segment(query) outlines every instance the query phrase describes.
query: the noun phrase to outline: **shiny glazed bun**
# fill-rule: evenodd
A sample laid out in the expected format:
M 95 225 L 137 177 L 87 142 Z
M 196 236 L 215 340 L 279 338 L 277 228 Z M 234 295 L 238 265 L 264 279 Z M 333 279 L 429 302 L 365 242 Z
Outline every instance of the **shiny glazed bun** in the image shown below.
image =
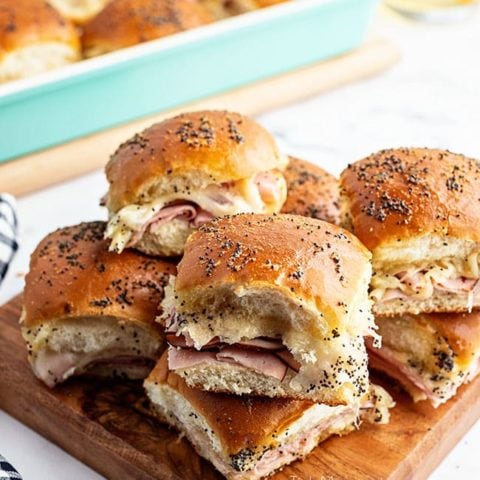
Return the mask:
M 261 172 L 277 168 L 284 168 L 287 160 L 280 152 L 272 135 L 254 120 L 237 113 L 225 111 L 199 111 L 182 114 L 153 125 L 122 144 L 112 156 L 106 167 L 106 175 L 110 185 L 107 204 L 110 211 L 115 212 L 127 205 L 134 203 L 147 203 L 162 195 L 174 193 L 179 190 L 207 187 L 210 183 L 221 183 L 240 180 Z
M 75 27 L 44 0 L 0 0 L 0 83 L 34 75 L 78 60 L 80 56 L 79 38 Z

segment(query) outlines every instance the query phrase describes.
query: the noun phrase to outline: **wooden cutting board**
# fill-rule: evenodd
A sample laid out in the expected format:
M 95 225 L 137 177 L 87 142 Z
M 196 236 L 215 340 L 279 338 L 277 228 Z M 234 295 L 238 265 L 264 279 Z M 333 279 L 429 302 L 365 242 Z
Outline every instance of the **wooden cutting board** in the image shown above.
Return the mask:
M 148 412 L 148 402 L 139 383 L 87 381 L 73 380 L 54 390 L 50 390 L 34 377 L 26 359 L 26 352 L 18 325 L 22 298 L 17 297 L 0 309 L 0 408 L 57 444 L 74 456 L 110 479 L 161 480 L 210 480 L 222 478 L 209 463 L 199 457 L 185 439 L 179 439 L 177 434 L 151 417 Z M 425 479 L 470 427 L 480 416 L 480 376 L 473 383 L 463 388 L 455 399 L 435 410 L 424 403 L 414 405 L 406 395 L 384 381 L 379 381 L 391 391 L 398 405 L 393 409 L 390 425 L 363 425 L 361 429 L 342 438 L 334 437 L 324 442 L 303 462 L 297 462 L 273 476 L 272 480 L 374 480 Z
M 382 72 L 397 62 L 400 57 L 399 49 L 387 39 L 376 38 L 368 41 L 359 48 L 338 57 L 247 85 L 237 89 L 179 107 L 173 110 L 164 111 L 118 127 L 82 138 L 53 148 L 32 154 L 0 165 L 0 192 L 4 191 L 17 195 L 23 195 L 69 179 L 103 167 L 121 142 L 154 123 L 182 112 L 207 109 L 224 109 L 240 112 L 247 115 L 257 115 L 264 112 L 338 87 Z

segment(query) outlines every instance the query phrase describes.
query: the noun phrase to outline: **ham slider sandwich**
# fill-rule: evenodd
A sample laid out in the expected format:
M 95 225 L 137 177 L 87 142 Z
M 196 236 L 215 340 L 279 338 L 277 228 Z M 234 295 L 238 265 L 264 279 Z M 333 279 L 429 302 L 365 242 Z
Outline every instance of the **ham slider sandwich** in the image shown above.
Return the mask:
M 145 382 L 145 388 L 155 414 L 163 421 L 174 427 L 187 437 L 199 454 L 210 461 L 228 480 L 254 480 L 271 474 L 280 468 L 307 455 L 322 441 L 334 434 L 342 435 L 358 427 L 359 415 L 367 421 L 387 424 L 389 416 L 388 409 L 394 406 L 391 397 L 382 389 L 377 387 L 366 397 L 360 413 L 358 406 L 344 405 L 333 406 L 317 404 L 310 400 L 241 396 L 209 392 L 189 387 L 182 378 L 169 370 L 165 354 Z
M 436 407 L 454 396 L 459 386 L 472 380 L 480 371 L 480 313 L 469 313 L 450 314 L 446 313 L 438 313 L 414 315 L 404 315 L 397 317 L 377 317 L 376 321 L 382 338 L 382 348 L 369 350 L 369 363 L 372 368 L 382 371 L 399 381 L 416 401 L 428 399 Z
M 72 23 L 60 15 L 53 7 L 43 0 L 0 0 L 0 83 L 7 81 L 23 78 L 74 62 L 80 58 L 80 41 L 76 30 Z
M 82 40 L 84 56 L 89 58 L 148 41 L 156 39 L 212 22 L 212 18 L 207 9 L 196 0 L 111 0 L 100 12 L 83 26 L 83 33 Z
M 265 213 L 278 212 L 286 199 L 286 184 L 282 171 L 288 160 L 280 153 L 272 136 L 254 121 L 239 114 L 223 111 L 204 111 L 183 114 L 154 125 L 120 146 L 107 165 L 106 172 L 110 187 L 106 197 L 106 204 L 110 216 L 106 236 L 111 239 L 110 250 L 120 252 L 127 247 L 133 247 L 150 255 L 173 256 L 182 255 L 185 242 L 191 232 L 214 217 L 244 212 Z
M 213 391 L 281 397 L 303 398 L 330 404 L 349 404 L 358 401 L 368 390 L 367 356 L 363 336 L 375 336 L 368 294 L 371 270 L 370 254 L 353 235 L 329 223 L 298 216 L 244 214 L 215 220 L 202 227 L 189 238 L 175 282 L 167 287 L 160 321 L 164 324 L 169 348 L 169 368 L 185 379 L 190 386 Z
M 342 203 L 342 222 L 372 251 L 373 275 L 371 286 L 371 296 L 374 301 L 374 312 L 380 315 L 397 315 L 433 312 L 464 312 L 480 307 L 479 261 L 480 245 L 480 165 L 476 160 L 441 150 L 407 148 L 382 151 L 349 166 L 341 175 Z
M 163 349 L 163 335 L 154 320 L 158 312 L 158 306 L 163 297 L 163 289 L 170 275 L 175 273 L 175 266 L 164 261 L 150 258 L 133 251 L 126 251 L 121 256 L 108 251 L 108 244 L 103 238 L 105 227 L 104 222 L 93 222 L 60 229 L 48 235 L 38 246 L 32 255 L 24 292 L 24 306 L 20 322 L 23 336 L 27 344 L 29 360 L 36 376 L 51 387 L 73 375 L 85 373 L 143 378 L 148 374 Z
M 332 175 L 321 168 L 309 162 L 291 157 L 290 156 L 288 165 L 284 173 L 285 178 L 287 182 L 287 198 L 280 213 L 293 214 L 324 220 L 330 223 L 339 224 L 340 220 L 339 189 L 338 180 Z

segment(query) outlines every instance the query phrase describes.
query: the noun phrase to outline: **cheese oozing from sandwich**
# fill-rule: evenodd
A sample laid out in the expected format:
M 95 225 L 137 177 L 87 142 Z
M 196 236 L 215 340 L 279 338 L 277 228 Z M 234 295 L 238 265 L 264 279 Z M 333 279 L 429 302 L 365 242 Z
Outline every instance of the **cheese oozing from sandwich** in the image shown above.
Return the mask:
M 408 265 L 394 265 L 377 272 L 372 278 L 371 287 L 371 296 L 374 301 L 383 303 L 398 299 L 426 300 L 439 292 L 465 296 L 466 308 L 471 311 L 475 299 L 480 295 L 479 274 L 479 251 L 474 251 L 464 258 L 448 257 L 431 262 L 426 261 Z
M 286 182 L 281 171 L 274 170 L 260 173 L 252 177 L 233 182 L 218 184 L 212 184 L 202 190 L 194 190 L 186 189 L 157 197 L 154 201 L 143 204 L 132 204 L 124 207 L 112 216 L 109 220 L 105 236 L 111 239 L 110 250 L 119 252 L 138 243 L 146 230 L 153 232 L 161 226 L 175 219 L 182 219 L 193 228 L 197 228 L 213 218 L 240 213 L 272 213 L 278 211 L 284 203 L 286 196 Z

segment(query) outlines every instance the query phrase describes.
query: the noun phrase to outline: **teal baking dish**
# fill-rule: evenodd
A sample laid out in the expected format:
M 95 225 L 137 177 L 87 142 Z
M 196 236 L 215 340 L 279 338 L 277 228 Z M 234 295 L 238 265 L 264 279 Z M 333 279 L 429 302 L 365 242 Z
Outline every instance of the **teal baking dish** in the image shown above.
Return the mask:
M 348 51 L 360 43 L 366 30 L 377 0 L 293 0 L 286 3 L 221 21 L 216 23 L 80 62 L 31 78 L 0 85 L 0 162 L 55 145 L 156 112 L 167 109 Z

